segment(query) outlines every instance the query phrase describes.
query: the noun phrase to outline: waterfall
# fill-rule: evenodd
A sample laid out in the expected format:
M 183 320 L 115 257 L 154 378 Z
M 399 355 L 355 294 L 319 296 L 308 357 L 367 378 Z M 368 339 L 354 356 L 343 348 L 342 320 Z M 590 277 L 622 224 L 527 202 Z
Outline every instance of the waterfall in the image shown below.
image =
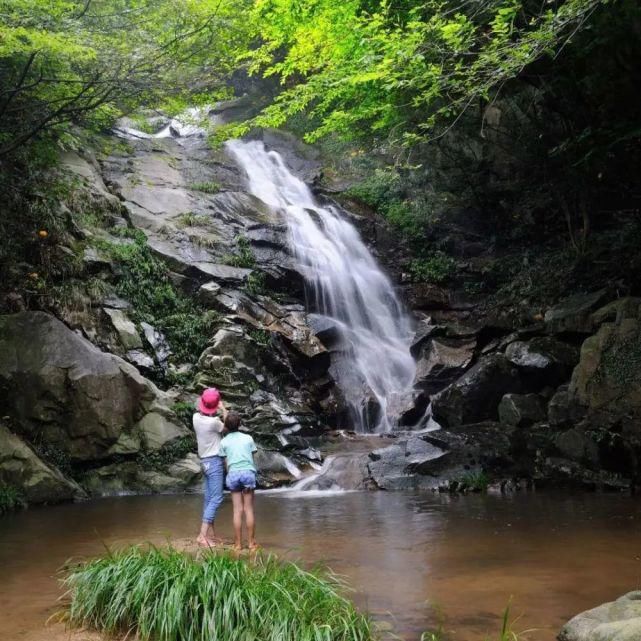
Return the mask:
M 319 314 L 339 338 L 332 359 L 330 371 L 351 410 L 353 426 L 357 431 L 388 431 L 394 427 L 405 402 L 411 393 L 415 374 L 415 363 L 409 349 L 412 336 L 410 320 L 399 300 L 390 281 L 380 268 L 353 225 L 333 206 L 320 206 L 306 184 L 291 173 L 279 153 L 267 150 L 262 142 L 230 141 L 226 147 L 246 173 L 249 191 L 282 215 L 287 223 L 290 248 L 306 280 L 310 310 Z

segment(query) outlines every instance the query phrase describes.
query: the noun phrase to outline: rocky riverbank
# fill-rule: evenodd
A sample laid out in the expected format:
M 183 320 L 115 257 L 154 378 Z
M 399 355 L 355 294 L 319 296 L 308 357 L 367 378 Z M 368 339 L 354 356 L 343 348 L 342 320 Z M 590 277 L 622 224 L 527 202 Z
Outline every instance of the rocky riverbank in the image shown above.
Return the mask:
M 103 141 L 101 150 L 64 154 L 60 168 L 74 188 L 60 205 L 67 219 L 65 230 L 34 237 L 24 263 L 13 267 L 17 277 L 3 293 L 0 323 L 0 440 L 0 481 L 19 488 L 29 502 L 46 502 L 109 494 L 192 489 L 200 477 L 188 420 L 196 393 L 212 384 L 238 409 L 261 445 L 259 457 L 263 487 L 272 487 L 319 471 L 332 429 L 349 427 L 346 405 L 331 373 L 331 363 L 341 355 L 330 328 L 306 309 L 303 272 L 288 248 L 285 223 L 246 190 L 240 170 L 223 150 L 213 151 L 199 132 L 183 131 L 160 118 L 155 128 L 169 128 L 171 136 L 156 138 L 121 127 L 120 136 Z M 406 280 L 403 247 L 391 240 L 387 225 L 368 210 L 356 215 L 347 212 L 396 281 L 417 321 L 412 353 L 418 361 L 415 388 L 405 401 L 400 430 L 365 451 L 361 442 L 345 465 L 327 464 L 334 486 L 389 489 L 480 489 L 495 481 L 497 488 L 566 483 L 587 488 L 629 489 L 638 483 L 641 448 L 640 300 L 607 289 L 576 294 L 516 325 L 458 290 Z M 264 132 L 265 145 L 282 153 L 291 170 L 328 196 L 318 155 L 288 135 Z M 441 430 L 412 432 L 429 407 Z M 69 266 L 50 277 L 41 272 L 54 263 Z M 338 437 L 348 455 L 354 439 Z M 224 119 L 225 105 L 215 115 Z

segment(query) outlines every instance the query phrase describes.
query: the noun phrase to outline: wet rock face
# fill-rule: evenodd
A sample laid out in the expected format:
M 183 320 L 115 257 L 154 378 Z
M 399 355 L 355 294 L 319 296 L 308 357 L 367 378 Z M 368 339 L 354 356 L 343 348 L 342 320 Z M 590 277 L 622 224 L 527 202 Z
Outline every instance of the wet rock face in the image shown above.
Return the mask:
M 472 361 L 476 343 L 475 339 L 456 341 L 444 337 L 432 339 L 424 343 L 419 352 L 417 359 L 417 369 L 416 376 L 417 386 L 426 393 L 431 394 L 441 390 L 464 373 Z
M 564 625 L 558 636 L 558 641 L 636 641 L 641 638 L 641 591 L 632 591 L 613 602 L 603 604 L 597 607 L 579 614 Z
M 506 357 L 498 353 L 482 359 L 452 384 L 432 399 L 432 408 L 435 419 L 445 426 L 455 426 L 498 417 L 497 407 L 505 392 L 521 392 L 522 382 L 517 369 Z
M 556 386 L 567 380 L 579 359 L 578 349 L 573 346 L 550 337 L 536 337 L 528 341 L 516 341 L 509 344 L 506 349 L 505 354 L 506 358 L 518 368 L 530 383 L 530 387 Z
M 136 369 L 118 357 L 101 351 L 50 315 L 40 312 L 26 312 L 0 317 L 0 383 L 3 411 L 11 416 L 20 433 L 32 440 L 49 444 L 67 453 L 75 462 L 104 458 L 124 434 L 130 434 L 133 440 L 147 438 L 152 431 L 149 425 L 162 422 L 165 428 L 159 437 L 163 443 L 187 434 L 169 408 L 167 399 L 151 382 L 142 377 Z

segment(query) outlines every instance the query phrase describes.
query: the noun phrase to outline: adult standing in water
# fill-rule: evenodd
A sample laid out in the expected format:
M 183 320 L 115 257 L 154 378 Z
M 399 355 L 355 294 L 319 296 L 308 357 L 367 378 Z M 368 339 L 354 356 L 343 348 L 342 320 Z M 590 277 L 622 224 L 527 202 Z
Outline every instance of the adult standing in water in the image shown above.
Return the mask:
M 197 405 L 197 411 L 193 416 L 193 424 L 198 446 L 198 452 L 201 462 L 204 475 L 204 500 L 203 513 L 200 531 L 197 540 L 198 545 L 205 547 L 213 547 L 220 541 L 215 538 L 214 522 L 217 511 L 223 499 L 223 488 L 224 466 L 223 459 L 220 455 L 220 445 L 227 411 L 221 398 L 220 392 L 214 388 L 207 388 L 202 393 Z M 220 408 L 222 420 L 216 414 Z

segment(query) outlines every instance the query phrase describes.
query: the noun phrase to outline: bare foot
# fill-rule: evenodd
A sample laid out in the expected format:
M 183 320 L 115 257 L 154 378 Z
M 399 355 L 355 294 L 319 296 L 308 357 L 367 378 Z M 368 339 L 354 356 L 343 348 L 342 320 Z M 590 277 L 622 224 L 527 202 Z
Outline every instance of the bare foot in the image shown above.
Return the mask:
M 204 547 L 211 548 L 216 546 L 216 544 L 212 541 L 206 538 L 199 535 L 196 540 L 196 542 L 200 547 Z
M 241 552 L 243 548 L 242 549 L 242 544 L 236 543 L 235 543 L 233 547 L 234 551 Z
M 253 552 L 259 550 L 261 546 L 257 543 L 254 541 L 249 544 L 249 550 Z

